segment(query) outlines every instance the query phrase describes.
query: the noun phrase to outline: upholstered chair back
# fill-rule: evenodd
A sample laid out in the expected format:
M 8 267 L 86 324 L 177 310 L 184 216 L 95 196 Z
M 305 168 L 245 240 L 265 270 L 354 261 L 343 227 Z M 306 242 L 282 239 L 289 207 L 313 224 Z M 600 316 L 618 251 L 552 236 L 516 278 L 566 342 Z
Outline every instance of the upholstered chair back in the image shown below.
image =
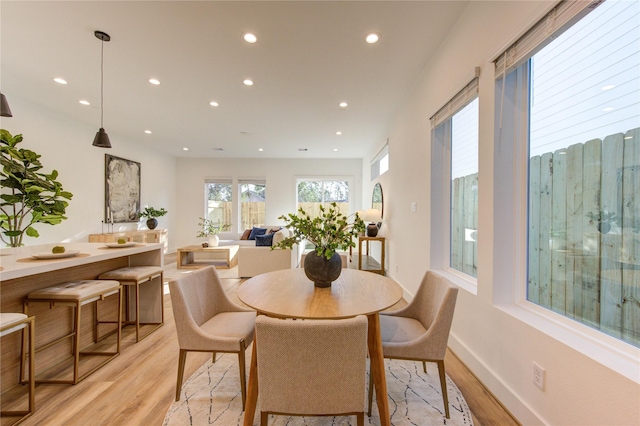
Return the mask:
M 286 320 L 259 316 L 256 320 L 256 333 L 258 372 L 259 402 L 261 411 L 302 415 L 351 413 L 364 412 L 367 341 L 367 318 L 363 316 L 341 320 Z

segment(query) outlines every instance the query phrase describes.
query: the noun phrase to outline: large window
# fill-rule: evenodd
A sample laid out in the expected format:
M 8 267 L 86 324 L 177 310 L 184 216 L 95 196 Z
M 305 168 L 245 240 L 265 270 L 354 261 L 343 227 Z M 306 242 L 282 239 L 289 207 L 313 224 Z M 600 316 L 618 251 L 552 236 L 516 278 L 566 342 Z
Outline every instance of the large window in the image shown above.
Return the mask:
M 437 246 L 442 248 L 445 253 L 442 267 L 449 268 L 475 278 L 477 277 L 478 259 L 477 241 L 478 225 L 478 105 L 478 79 L 474 78 L 468 85 L 431 118 L 433 130 L 432 136 L 434 147 L 441 147 L 434 151 L 440 153 L 436 157 L 443 158 L 448 166 L 443 168 L 442 172 L 449 178 L 442 182 L 438 180 L 437 184 L 448 189 L 444 191 L 434 191 L 441 198 L 434 201 L 439 205 L 449 205 L 448 217 L 437 218 L 448 227 L 447 241 L 436 241 Z
M 240 202 L 240 221 L 241 225 L 239 229 L 247 229 L 259 225 L 265 225 L 266 215 L 265 211 L 266 203 L 266 182 L 263 180 L 252 180 L 240 179 L 238 182 L 239 186 Z
M 306 212 L 312 217 L 319 216 L 321 205 L 326 207 L 335 202 L 338 206 L 341 212 L 346 215 L 350 214 L 349 182 L 347 180 L 299 179 L 297 185 L 297 192 L 298 208 L 302 208 Z
M 640 347 L 640 201 L 640 21 L 640 2 L 610 0 L 602 4 L 537 51 L 498 82 L 501 108 L 498 145 L 504 150 L 512 135 L 516 144 L 528 145 L 526 300 Z M 553 11 L 554 17 L 562 15 L 566 2 Z M 517 124 L 519 115 L 528 117 L 510 129 L 512 119 Z M 551 20 L 539 24 L 541 35 Z M 511 118 L 509 110 L 512 106 L 515 112 Z M 529 135 L 524 141 L 520 135 Z
M 219 222 L 223 224 L 233 224 L 232 216 L 233 196 L 231 179 L 207 179 L 205 183 L 206 209 L 206 218 L 215 222 Z

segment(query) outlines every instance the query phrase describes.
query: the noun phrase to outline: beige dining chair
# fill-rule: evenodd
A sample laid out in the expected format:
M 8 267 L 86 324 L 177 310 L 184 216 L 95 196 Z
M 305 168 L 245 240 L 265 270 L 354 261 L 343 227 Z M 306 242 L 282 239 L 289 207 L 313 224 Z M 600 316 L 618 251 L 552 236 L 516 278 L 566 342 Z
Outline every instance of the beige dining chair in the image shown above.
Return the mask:
M 169 282 L 170 294 L 180 349 L 176 393 L 176 402 L 180 397 L 187 351 L 213 352 L 212 358 L 214 363 L 217 352 L 238 354 L 239 370 L 243 410 L 245 405 L 246 393 L 245 350 L 253 341 L 256 312 L 236 305 L 226 295 L 215 267 L 208 266 L 193 271 Z
M 269 414 L 283 414 L 299 416 L 356 415 L 358 426 L 364 426 L 365 389 L 367 344 L 367 317 L 363 316 L 340 320 L 288 320 L 272 318 L 260 315 L 256 320 L 256 343 L 258 374 L 258 394 L 261 413 L 260 426 L 267 426 Z
M 383 354 L 384 358 L 422 361 L 424 372 L 427 373 L 426 362 L 435 362 L 438 368 L 446 417 L 450 419 L 446 382 L 444 359 L 457 296 L 458 290 L 449 280 L 433 271 L 427 271 L 415 296 L 409 304 L 400 310 L 380 313 L 380 324 Z M 368 415 L 371 416 L 373 389 L 370 382 L 368 398 Z

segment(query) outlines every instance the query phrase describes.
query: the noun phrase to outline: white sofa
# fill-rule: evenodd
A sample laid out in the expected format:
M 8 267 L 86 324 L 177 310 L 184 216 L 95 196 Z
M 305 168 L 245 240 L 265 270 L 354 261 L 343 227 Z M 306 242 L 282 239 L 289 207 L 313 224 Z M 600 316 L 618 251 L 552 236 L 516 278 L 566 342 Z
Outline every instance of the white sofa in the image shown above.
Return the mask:
M 256 240 L 240 240 L 241 234 L 227 233 L 220 233 L 220 245 L 238 245 L 238 275 L 242 278 L 251 277 L 268 272 L 296 267 L 299 262 L 297 245 L 294 245 L 292 249 L 273 249 L 269 246 L 256 246 Z M 280 226 L 271 226 L 265 225 L 260 228 L 267 228 L 267 233 L 272 229 L 277 230 L 273 238 L 275 243 L 289 236 L 289 230 Z

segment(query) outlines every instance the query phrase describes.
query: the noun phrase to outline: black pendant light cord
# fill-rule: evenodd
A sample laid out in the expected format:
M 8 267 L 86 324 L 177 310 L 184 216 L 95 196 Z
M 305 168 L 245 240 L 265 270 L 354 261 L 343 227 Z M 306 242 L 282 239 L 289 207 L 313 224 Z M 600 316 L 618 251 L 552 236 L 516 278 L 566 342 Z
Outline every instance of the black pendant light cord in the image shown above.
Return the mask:
M 103 128 L 103 85 L 104 87 L 103 81 L 104 77 L 103 76 L 104 53 L 104 41 L 105 40 L 101 39 L 101 87 L 100 91 L 101 95 L 101 128 Z

